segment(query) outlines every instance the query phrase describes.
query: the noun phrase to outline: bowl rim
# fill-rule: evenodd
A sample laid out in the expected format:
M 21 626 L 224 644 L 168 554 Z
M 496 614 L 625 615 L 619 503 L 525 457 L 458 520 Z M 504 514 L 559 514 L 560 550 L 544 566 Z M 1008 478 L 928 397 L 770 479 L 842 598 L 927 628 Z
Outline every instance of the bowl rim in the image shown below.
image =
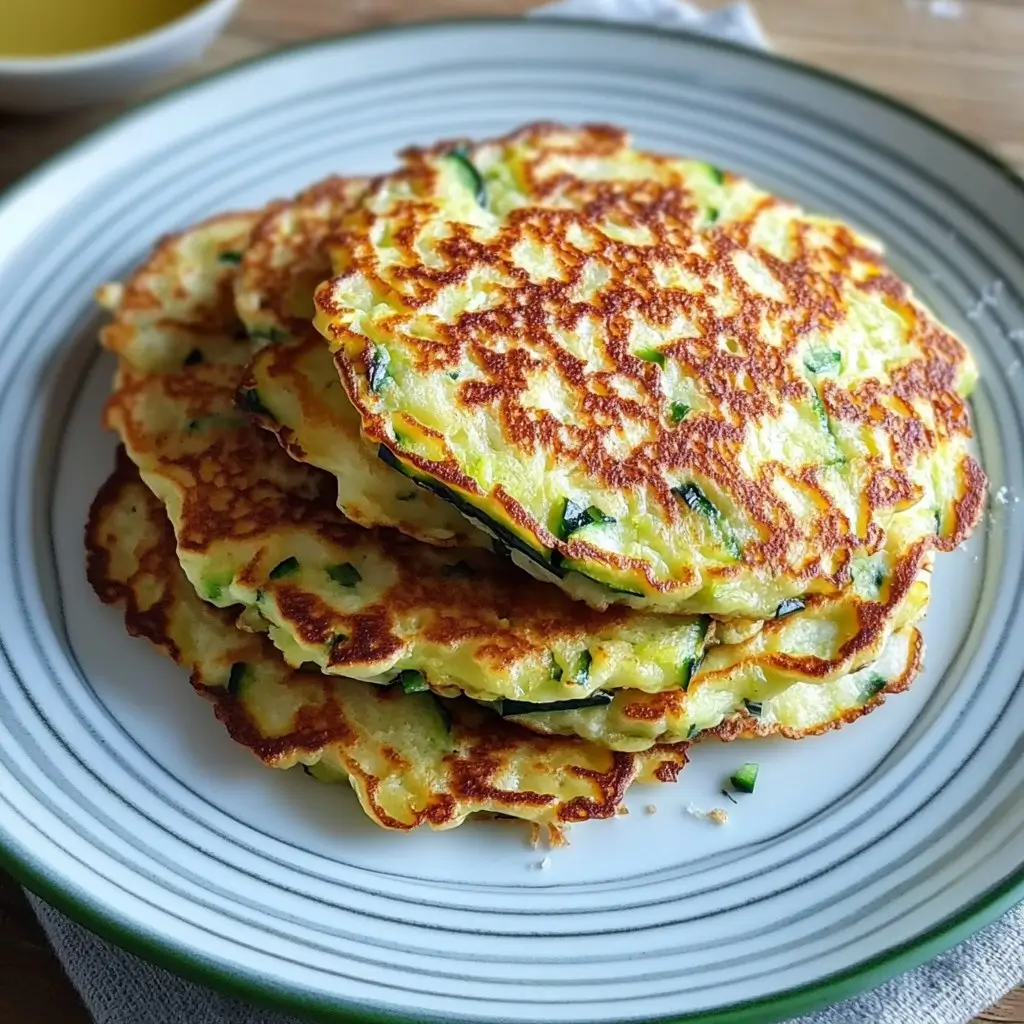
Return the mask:
M 199 0 L 199 2 L 183 13 L 148 31 L 109 45 L 71 52 L 65 55 L 30 57 L 0 57 L 0 75 L 31 77 L 55 72 L 84 71 L 108 67 L 113 64 L 159 50 L 201 26 L 203 22 L 221 13 L 228 14 L 239 5 L 240 0 Z

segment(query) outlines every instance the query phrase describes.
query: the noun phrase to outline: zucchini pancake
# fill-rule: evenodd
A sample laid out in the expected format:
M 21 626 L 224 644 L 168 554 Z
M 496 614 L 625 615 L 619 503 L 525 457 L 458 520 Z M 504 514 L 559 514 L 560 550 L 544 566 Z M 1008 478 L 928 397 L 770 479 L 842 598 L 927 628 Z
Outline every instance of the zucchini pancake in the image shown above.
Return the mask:
M 507 560 L 487 550 L 443 548 L 422 544 L 391 530 L 361 528 L 341 516 L 332 497 L 334 478 L 289 457 L 272 435 L 249 421 L 247 410 L 262 421 L 274 415 L 261 395 L 238 383 L 246 373 L 235 349 L 248 347 L 221 306 L 231 306 L 236 252 L 256 218 L 231 215 L 235 236 L 226 233 L 220 217 L 164 242 L 123 288 L 109 287 L 104 294 L 133 298 L 133 305 L 117 307 L 109 333 L 128 352 L 150 353 L 145 337 L 130 337 L 135 304 L 151 304 L 170 293 L 196 329 L 180 365 L 147 373 L 123 355 L 106 415 L 147 484 L 165 504 L 175 533 L 181 565 L 200 597 L 221 607 L 241 605 L 243 627 L 267 633 L 291 666 L 315 665 L 320 671 L 387 685 L 398 677 L 408 687 L 495 702 L 501 713 L 542 731 L 583 730 L 609 745 L 636 750 L 660 740 L 649 707 L 635 699 L 639 693 L 684 692 L 683 702 L 661 716 L 665 739 L 676 740 L 719 725 L 732 713 L 773 697 L 796 681 L 833 680 L 864 668 L 881 655 L 890 634 L 919 618 L 928 602 L 928 573 L 917 569 L 797 604 L 736 643 L 716 644 L 716 624 L 707 616 L 670 615 L 615 606 L 598 611 L 519 571 Z M 620 689 L 631 695 L 605 715 L 565 717 L 562 713 L 609 706 Z M 155 261 L 176 279 L 146 291 L 140 283 L 156 280 Z M 226 333 L 235 343 L 221 362 Z M 194 285 L 195 309 L 182 297 Z M 594 727 L 606 720 L 607 735 Z
M 404 167 L 375 181 L 327 240 L 335 275 L 316 291 L 316 324 L 334 353 L 338 373 L 379 456 L 501 538 L 521 564 L 598 607 L 612 600 L 667 611 L 769 619 L 788 600 L 843 590 L 865 560 L 887 551 L 888 571 L 919 541 L 947 550 L 964 541 L 983 509 L 985 477 L 968 450 L 971 427 L 966 399 L 977 377 L 969 351 L 925 309 L 883 262 L 880 245 L 839 222 L 815 216 L 709 164 L 639 152 L 619 129 L 534 125 L 494 141 L 446 143 L 406 152 Z
M 134 466 L 122 456 L 117 469 L 95 498 L 87 530 L 89 580 L 104 602 L 124 604 L 126 625 L 132 634 L 146 638 L 190 672 L 192 686 L 212 703 L 231 736 L 271 767 L 288 768 L 302 763 L 320 781 L 350 781 L 366 814 L 384 828 L 406 830 L 425 823 L 434 828 L 452 828 L 474 813 L 505 814 L 552 826 L 612 815 L 635 778 L 670 781 L 686 762 L 686 745 L 656 748 L 645 754 L 618 753 L 585 741 L 543 737 L 504 722 L 493 712 L 465 699 L 442 702 L 428 693 L 407 694 L 399 687 L 383 688 L 289 668 L 265 637 L 237 630 L 229 613 L 200 600 L 185 578 L 176 557 L 174 535 L 160 502 L 141 482 Z
M 699 741 L 814 736 L 853 721 L 910 685 L 921 669 L 934 554 L 967 537 L 984 503 L 985 476 L 968 451 L 972 357 L 885 268 L 878 245 L 703 163 L 641 153 L 615 128 L 534 125 L 494 141 L 407 150 L 397 171 L 373 179 L 333 177 L 258 212 L 222 214 L 160 241 L 138 270 L 98 293 L 113 317 L 100 336 L 118 364 L 104 419 L 124 445 L 115 471 L 94 501 L 86 534 L 90 581 L 104 602 L 124 605 L 126 625 L 184 666 L 234 738 L 272 767 L 303 766 L 321 781 L 349 780 L 368 816 L 387 829 L 451 828 L 472 815 L 508 815 L 551 826 L 614 815 L 632 781 L 674 780 Z
M 336 222 L 356 206 L 367 184 L 330 179 L 298 196 L 292 203 L 276 203 L 254 230 L 236 278 L 236 298 L 241 316 L 250 316 L 250 333 L 261 338 L 273 331 L 278 343 L 262 346 L 251 362 L 242 390 L 260 395 L 251 418 L 273 432 L 293 457 L 328 471 L 338 478 L 340 491 L 353 499 L 352 479 L 369 480 L 364 470 L 370 448 L 358 440 L 358 417 L 338 382 L 326 348 L 308 323 L 287 310 L 308 310 L 312 304 L 310 281 L 329 267 L 325 244 Z M 823 664 L 787 665 L 781 676 L 788 683 L 804 674 L 834 677 L 877 656 L 890 630 L 920 617 L 927 602 L 926 573 L 921 563 L 930 546 L 922 537 L 907 550 L 897 549 L 895 533 L 886 548 L 858 563 L 852 589 L 812 599 L 813 610 L 797 621 L 773 624 L 760 642 L 746 647 L 794 656 L 813 651 Z M 375 520 L 414 533 L 385 511 L 390 503 L 416 500 L 408 480 L 377 461 L 371 489 L 361 487 L 359 523 Z M 717 625 L 715 640 L 731 642 L 757 630 L 762 624 L 755 620 L 735 620 Z M 721 675 L 706 661 L 702 684 L 740 671 L 735 660 L 722 665 Z M 886 612 L 870 607 L 858 615 L 858 602 L 873 598 L 886 606 Z M 781 678 L 777 667 L 770 666 L 767 681 L 769 689 Z M 782 618 L 805 603 L 793 599 L 784 606 Z M 676 723 L 684 737 L 694 720 L 684 719 Z M 792 639 L 797 632 L 809 637 L 803 647 Z M 821 624 L 816 636 L 809 636 L 812 621 Z M 904 605 L 909 583 L 915 592 Z M 838 653 L 845 644 L 852 644 L 844 656 Z M 339 499 L 339 505 L 348 512 L 351 507 Z
M 480 699 L 542 702 L 590 699 L 594 691 L 629 686 L 652 690 L 675 688 L 691 673 L 714 634 L 708 616 L 667 616 L 624 608 L 598 612 L 517 571 L 508 561 L 485 549 L 444 548 L 419 543 L 391 529 L 364 529 L 345 518 L 335 506 L 333 478 L 288 456 L 273 435 L 250 422 L 246 409 L 268 414 L 259 396 L 238 387 L 246 368 L 233 351 L 217 362 L 225 338 L 204 328 L 222 319 L 217 305 L 231 307 L 235 263 L 223 260 L 223 225 L 218 218 L 162 243 L 154 258 L 173 266 L 179 284 L 165 289 L 179 297 L 190 281 L 205 282 L 195 293 L 205 312 L 190 309 L 190 321 L 199 324 L 187 355 L 176 367 L 147 373 L 122 356 L 106 414 L 107 425 L 118 432 L 144 481 L 164 503 L 174 528 L 182 567 L 201 598 L 219 606 L 242 605 L 247 627 L 266 631 L 293 667 L 311 662 L 324 672 L 388 684 L 400 672 L 447 695 L 463 692 Z M 102 336 L 123 340 L 133 310 L 122 306 Z M 140 296 L 139 280 L 149 280 L 154 268 L 146 263 L 123 289 L 108 288 L 106 294 Z M 226 243 L 241 247 L 254 220 L 231 216 L 239 235 Z M 135 338 L 128 347 L 148 353 L 146 341 Z M 234 347 L 248 348 L 244 332 Z
M 334 474 L 338 481 L 338 506 L 348 519 L 365 526 L 391 526 L 410 536 L 437 545 L 482 545 L 490 542 L 449 504 L 395 474 L 362 440 L 359 416 L 341 387 L 328 352 L 312 324 L 314 288 L 330 274 L 330 261 L 323 244 L 333 225 L 357 201 L 369 183 L 364 179 L 331 178 L 306 190 L 293 201 L 273 204 L 253 229 L 234 281 L 236 310 L 256 348 L 264 347 L 267 359 L 257 364 L 271 371 L 249 384 L 276 413 L 263 419 L 264 426 L 276 431 L 283 446 L 295 457 Z M 276 357 L 294 353 L 298 346 L 302 351 L 302 364 L 294 368 Z
M 175 536 L 160 502 L 142 483 L 134 465 L 121 452 L 114 472 L 93 501 L 86 532 L 89 581 L 104 602 L 123 605 L 128 632 L 150 641 L 189 671 L 192 688 L 211 702 L 232 738 L 270 767 L 284 769 L 300 765 L 322 782 L 349 781 L 367 815 L 384 829 L 407 830 L 424 824 L 437 830 L 455 827 L 472 814 L 510 816 L 553 827 L 613 816 L 633 781 L 672 782 L 687 761 L 687 743 L 655 747 L 643 753 L 624 753 L 582 740 L 537 736 L 465 698 L 453 700 L 324 676 L 314 671 L 289 668 L 265 637 L 237 629 L 230 613 L 201 600 L 184 576 L 176 556 Z M 879 664 L 880 673 L 824 687 L 834 693 L 827 703 L 839 709 L 852 686 L 863 712 L 904 686 L 905 668 L 889 657 Z M 841 716 L 795 714 L 781 703 L 779 717 L 767 710 L 755 729 L 760 734 L 801 735 L 831 727 Z M 731 739 L 751 731 L 750 719 L 737 717 L 721 729 Z

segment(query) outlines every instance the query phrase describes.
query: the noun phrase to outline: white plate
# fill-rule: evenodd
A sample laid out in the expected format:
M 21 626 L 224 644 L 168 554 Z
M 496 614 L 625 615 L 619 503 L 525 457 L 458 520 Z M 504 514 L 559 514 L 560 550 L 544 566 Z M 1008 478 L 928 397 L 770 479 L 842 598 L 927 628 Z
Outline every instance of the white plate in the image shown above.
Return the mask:
M 755 53 L 685 37 L 587 24 L 465 22 L 407 28 L 317 43 L 245 65 L 151 103 L 80 144 L 13 190 L 0 207 L 0 740 L 0 839 L 4 864 L 45 897 L 108 937 L 194 976 L 287 1006 L 342 1019 L 586 1022 L 664 1019 L 758 1021 L 795 1014 L 860 990 L 951 945 L 1024 895 L 1024 792 L 1020 509 L 1013 496 L 1024 493 L 1024 404 L 1019 373 L 1024 324 L 1024 188 L 992 158 L 910 111 L 819 73 Z M 111 465 L 113 442 L 97 426 L 112 367 L 96 354 L 91 289 L 135 263 L 157 235 L 224 208 L 258 205 L 330 173 L 387 169 L 395 148 L 454 134 L 485 135 L 538 117 L 621 122 L 645 145 L 704 157 L 884 237 L 896 267 L 975 349 L 983 372 L 974 407 L 983 464 L 1008 503 L 995 505 L 967 549 L 940 559 L 927 631 L 927 670 L 912 691 L 842 732 L 797 744 L 707 745 L 674 787 L 634 791 L 631 817 L 580 826 L 543 872 L 518 830 L 480 823 L 442 834 L 391 835 L 369 825 L 348 792 L 261 768 L 232 744 L 174 666 L 125 633 L 117 612 L 99 605 L 83 578 L 82 531 L 88 502 Z M 732 807 L 725 828 L 686 816 L 685 805 L 718 806 L 723 777 L 743 759 L 762 762 L 757 794 Z

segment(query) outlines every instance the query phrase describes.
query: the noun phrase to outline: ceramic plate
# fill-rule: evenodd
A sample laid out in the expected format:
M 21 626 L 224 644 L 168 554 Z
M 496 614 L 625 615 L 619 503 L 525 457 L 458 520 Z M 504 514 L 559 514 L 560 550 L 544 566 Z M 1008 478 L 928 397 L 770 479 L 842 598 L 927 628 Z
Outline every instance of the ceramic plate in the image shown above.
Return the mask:
M 856 992 L 949 947 L 1024 895 L 1024 635 L 1019 494 L 1024 494 L 1024 188 L 1010 172 L 971 145 L 902 107 L 796 64 L 693 38 L 579 23 L 470 22 L 397 29 L 287 50 L 188 87 L 120 119 L 18 185 L 0 205 L 0 836 L 5 865 L 48 899 L 113 940 L 225 988 L 334 1019 L 584 1022 L 668 1020 L 762 1021 L 795 1014 Z M 119 613 L 98 603 L 83 578 L 82 530 L 88 502 L 111 466 L 114 444 L 97 426 L 112 367 L 96 350 L 92 289 L 137 261 L 155 237 L 219 210 L 257 205 L 331 173 L 386 170 L 397 147 L 455 134 L 486 135 L 535 118 L 614 121 L 632 128 L 641 145 L 703 157 L 883 237 L 895 266 L 976 351 L 983 373 L 974 404 L 979 449 L 997 497 L 971 544 L 939 561 L 927 630 L 927 671 L 912 690 L 845 731 L 801 743 L 707 744 L 674 786 L 634 790 L 631 816 L 580 826 L 544 871 L 520 830 L 481 822 L 442 834 L 389 835 L 368 824 L 348 791 L 262 768 L 230 741 L 178 669 L 124 632 Z M 686 805 L 720 806 L 722 781 L 743 759 L 762 762 L 757 794 L 732 807 L 725 827 L 686 815 Z

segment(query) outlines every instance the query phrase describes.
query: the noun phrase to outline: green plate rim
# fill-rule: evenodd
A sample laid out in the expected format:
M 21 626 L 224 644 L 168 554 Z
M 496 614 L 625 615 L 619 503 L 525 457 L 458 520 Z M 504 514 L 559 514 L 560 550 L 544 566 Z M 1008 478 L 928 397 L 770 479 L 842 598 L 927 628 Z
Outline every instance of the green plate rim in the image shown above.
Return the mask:
M 1024 860 L 1016 872 L 958 912 L 921 935 L 807 985 L 796 987 L 762 1000 L 749 1000 L 716 1010 L 687 1015 L 634 1020 L 630 1024 L 769 1024 L 812 1012 L 856 996 L 922 964 L 974 935 L 1024 899 Z M 163 944 L 62 887 L 33 865 L 30 855 L 0 844 L 0 866 L 41 899 L 100 937 L 175 974 L 252 1003 L 335 1024 L 419 1024 L 426 1020 L 327 1002 L 296 989 L 280 987 L 204 961 L 175 946 Z M 50 169 L 145 110 L 218 79 L 225 78 L 282 55 L 380 37 L 443 31 L 450 28 L 483 28 L 524 25 L 523 17 L 462 17 L 381 26 L 302 41 L 251 57 L 170 89 L 130 107 L 50 157 L 0 191 L 0 214 Z M 545 19 L 545 29 L 576 28 L 656 38 L 662 41 L 673 38 L 787 68 L 809 78 L 826 81 L 897 112 L 932 130 L 987 164 L 1024 197 L 1024 182 L 1005 161 L 977 142 L 927 114 L 880 91 L 792 58 L 683 30 L 664 31 L 651 26 L 577 18 Z

